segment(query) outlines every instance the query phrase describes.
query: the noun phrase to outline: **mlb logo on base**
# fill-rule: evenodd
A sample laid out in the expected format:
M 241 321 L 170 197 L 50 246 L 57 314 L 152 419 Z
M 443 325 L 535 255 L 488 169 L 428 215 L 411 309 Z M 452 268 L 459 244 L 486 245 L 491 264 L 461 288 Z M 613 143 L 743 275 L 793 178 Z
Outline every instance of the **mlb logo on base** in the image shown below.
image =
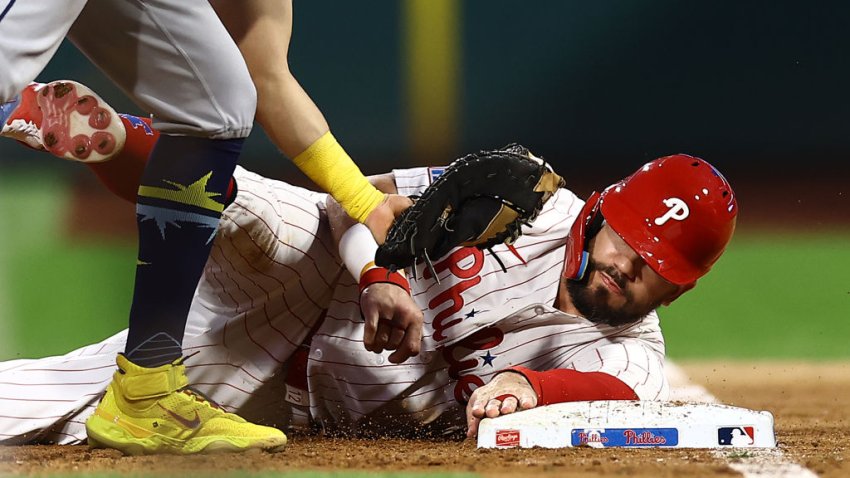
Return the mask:
M 520 430 L 509 429 L 511 430 L 497 430 L 495 437 L 495 443 L 497 447 L 515 447 L 520 445 Z
M 722 427 L 718 429 L 718 444 L 724 446 L 742 447 L 751 446 L 755 444 L 754 435 L 754 427 L 750 426 L 739 426 L 737 427 Z

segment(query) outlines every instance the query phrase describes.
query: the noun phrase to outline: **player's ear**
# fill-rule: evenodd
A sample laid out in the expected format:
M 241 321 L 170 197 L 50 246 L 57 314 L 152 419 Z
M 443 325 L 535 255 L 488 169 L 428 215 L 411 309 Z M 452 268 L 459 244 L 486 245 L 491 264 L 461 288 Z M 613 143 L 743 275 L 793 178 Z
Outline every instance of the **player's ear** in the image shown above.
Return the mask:
M 688 291 L 695 287 L 697 281 L 688 284 L 682 285 L 677 287 L 677 289 L 670 298 L 666 299 L 661 303 L 665 306 L 669 305 L 683 294 Z

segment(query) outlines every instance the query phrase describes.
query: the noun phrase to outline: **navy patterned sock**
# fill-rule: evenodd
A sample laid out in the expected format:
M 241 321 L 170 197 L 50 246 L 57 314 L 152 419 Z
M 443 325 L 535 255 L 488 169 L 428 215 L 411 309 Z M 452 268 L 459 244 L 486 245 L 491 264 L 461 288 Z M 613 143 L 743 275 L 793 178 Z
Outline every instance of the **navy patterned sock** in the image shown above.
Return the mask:
M 233 172 L 245 139 L 220 140 L 162 135 L 156 144 L 144 172 L 139 189 L 136 212 L 139 234 L 139 251 L 134 292 L 125 355 L 135 364 L 146 367 L 155 367 L 169 363 L 182 356 L 182 341 L 188 313 L 195 290 L 210 252 L 212 243 L 224 205 Z

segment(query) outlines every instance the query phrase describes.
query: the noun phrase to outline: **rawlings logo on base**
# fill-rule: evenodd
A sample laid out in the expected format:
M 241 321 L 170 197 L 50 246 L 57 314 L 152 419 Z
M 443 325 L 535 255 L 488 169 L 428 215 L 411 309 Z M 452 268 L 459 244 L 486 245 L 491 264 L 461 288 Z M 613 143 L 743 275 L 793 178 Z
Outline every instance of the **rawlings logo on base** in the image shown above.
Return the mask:
M 520 442 L 520 430 L 497 430 L 495 436 L 495 445 L 498 447 L 514 447 L 519 446 Z

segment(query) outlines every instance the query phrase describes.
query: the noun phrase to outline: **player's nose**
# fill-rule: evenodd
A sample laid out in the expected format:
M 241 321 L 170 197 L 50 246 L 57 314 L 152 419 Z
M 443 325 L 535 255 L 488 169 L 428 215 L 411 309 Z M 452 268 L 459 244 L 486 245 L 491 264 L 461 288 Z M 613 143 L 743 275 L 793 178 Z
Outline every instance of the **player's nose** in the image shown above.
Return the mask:
M 619 251 L 613 263 L 620 273 L 631 281 L 634 281 L 643 264 L 643 259 L 634 251 L 630 248 L 626 248 L 623 250 Z

